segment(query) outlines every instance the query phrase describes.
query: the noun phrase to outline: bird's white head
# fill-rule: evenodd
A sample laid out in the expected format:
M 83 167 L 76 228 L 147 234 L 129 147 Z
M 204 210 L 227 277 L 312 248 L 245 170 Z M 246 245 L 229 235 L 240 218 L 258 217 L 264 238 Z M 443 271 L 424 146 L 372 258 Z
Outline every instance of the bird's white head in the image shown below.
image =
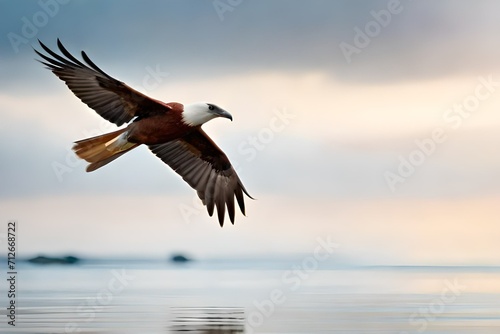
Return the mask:
M 207 122 L 212 119 L 219 117 L 229 118 L 232 122 L 232 116 L 228 112 L 217 106 L 213 104 L 202 102 L 198 103 L 195 103 L 184 106 L 184 109 L 182 113 L 183 122 L 188 125 L 193 126 L 199 126 Z

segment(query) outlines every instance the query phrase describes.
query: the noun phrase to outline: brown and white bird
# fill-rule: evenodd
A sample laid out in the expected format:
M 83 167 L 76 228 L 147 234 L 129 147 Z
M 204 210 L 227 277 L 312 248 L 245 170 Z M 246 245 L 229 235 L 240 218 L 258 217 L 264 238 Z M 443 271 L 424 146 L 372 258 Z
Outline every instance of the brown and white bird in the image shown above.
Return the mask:
M 105 119 L 119 126 L 129 123 L 126 127 L 113 132 L 75 142 L 73 149 L 77 156 L 89 162 L 86 171 L 91 172 L 107 164 L 129 151 L 143 144 L 147 145 L 152 152 L 175 171 L 195 190 L 211 217 L 216 206 L 220 225 L 223 226 L 226 206 L 230 221 L 234 224 L 235 209 L 234 200 L 235 196 L 242 213 L 245 215 L 244 194 L 251 198 L 225 154 L 200 127 L 212 118 L 223 117 L 232 120 L 232 116 L 226 111 L 213 104 L 207 103 L 197 103 L 186 105 L 174 102 L 165 103 L 147 96 L 108 75 L 93 63 L 83 50 L 81 54 L 86 65 L 69 53 L 58 38 L 57 45 L 63 56 L 56 53 L 39 41 L 40 45 L 48 55 L 35 51 L 44 61 L 40 61 L 66 84 L 77 97 Z

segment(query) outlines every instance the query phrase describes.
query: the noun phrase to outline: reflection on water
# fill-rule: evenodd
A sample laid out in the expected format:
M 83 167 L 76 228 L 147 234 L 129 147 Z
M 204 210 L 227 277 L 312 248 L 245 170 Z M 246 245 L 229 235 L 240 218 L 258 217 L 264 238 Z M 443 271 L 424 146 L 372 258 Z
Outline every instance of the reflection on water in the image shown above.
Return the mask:
M 166 265 L 162 262 L 145 265 L 115 261 L 110 263 L 86 264 L 74 266 L 37 266 L 30 264 L 19 265 L 16 300 L 17 317 L 15 330 L 7 325 L 5 298 L 6 281 L 0 282 L 0 332 L 11 334 L 64 334 L 68 333 L 95 334 L 138 334 L 192 333 L 207 334 L 252 333 L 321 334 L 329 333 L 440 334 L 500 334 L 500 268 L 423 267 L 387 268 L 324 268 L 295 275 L 288 263 L 265 266 L 251 262 L 245 263 L 239 262 L 237 268 L 230 265 L 196 264 L 181 267 Z
M 176 308 L 171 311 L 174 316 L 170 327 L 171 333 L 188 333 L 211 334 L 233 334 L 244 333 L 244 323 L 245 321 L 243 308 L 209 307 L 202 308 L 190 307 L 183 308 Z

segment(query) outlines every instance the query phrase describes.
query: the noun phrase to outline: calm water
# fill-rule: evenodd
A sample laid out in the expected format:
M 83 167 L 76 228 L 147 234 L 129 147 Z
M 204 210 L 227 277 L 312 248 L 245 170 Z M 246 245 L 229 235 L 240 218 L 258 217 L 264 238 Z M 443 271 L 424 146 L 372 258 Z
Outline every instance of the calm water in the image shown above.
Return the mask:
M 500 333 L 500 268 L 414 267 L 384 267 L 339 268 L 322 264 L 307 263 L 299 261 L 212 261 L 177 265 L 160 262 L 123 261 L 89 262 L 71 266 L 53 265 L 38 266 L 26 263 L 18 265 L 16 327 L 7 326 L 7 281 L 1 280 L 1 315 L 0 332 L 5 333 L 260 333 L 470 333 Z

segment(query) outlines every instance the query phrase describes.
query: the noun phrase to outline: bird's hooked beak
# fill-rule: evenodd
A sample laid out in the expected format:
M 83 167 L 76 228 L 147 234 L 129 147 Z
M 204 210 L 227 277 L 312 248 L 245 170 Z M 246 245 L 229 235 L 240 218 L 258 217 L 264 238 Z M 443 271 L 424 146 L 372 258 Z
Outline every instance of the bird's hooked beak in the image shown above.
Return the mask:
M 214 108 L 213 112 L 217 117 L 221 117 L 230 119 L 232 121 L 233 119 L 231 114 L 223 109 L 219 107 L 215 107 L 215 110 Z
M 221 110 L 220 117 L 222 117 L 230 119 L 231 121 L 233 120 L 232 115 L 228 112 L 222 109 Z

